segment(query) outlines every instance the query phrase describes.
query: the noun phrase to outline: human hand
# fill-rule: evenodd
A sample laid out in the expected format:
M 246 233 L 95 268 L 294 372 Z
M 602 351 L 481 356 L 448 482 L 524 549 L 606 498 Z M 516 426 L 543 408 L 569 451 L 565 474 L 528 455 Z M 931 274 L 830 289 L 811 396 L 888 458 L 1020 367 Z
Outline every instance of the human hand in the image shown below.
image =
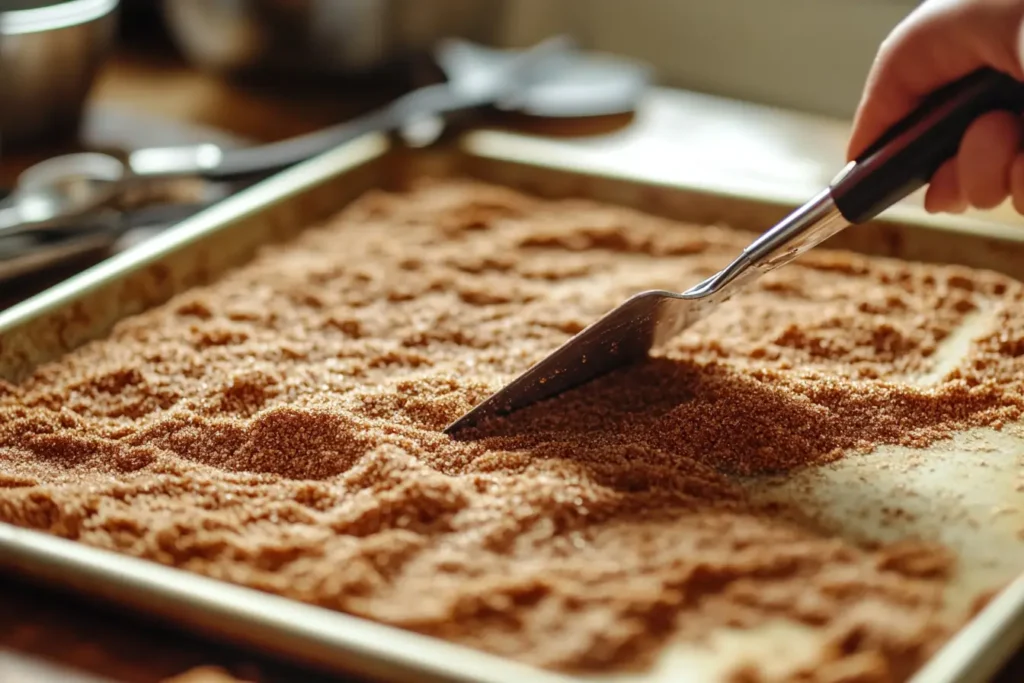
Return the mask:
M 868 77 L 848 147 L 848 158 L 854 159 L 933 90 L 986 65 L 1024 82 L 1024 0 L 926 0 L 893 30 L 881 46 Z M 1012 113 L 1001 111 L 980 116 L 966 131 L 957 156 L 944 164 L 933 176 L 926 193 L 925 208 L 931 212 L 962 212 L 970 206 L 982 209 L 994 208 L 1011 196 L 1015 209 L 1024 215 L 1024 120 Z

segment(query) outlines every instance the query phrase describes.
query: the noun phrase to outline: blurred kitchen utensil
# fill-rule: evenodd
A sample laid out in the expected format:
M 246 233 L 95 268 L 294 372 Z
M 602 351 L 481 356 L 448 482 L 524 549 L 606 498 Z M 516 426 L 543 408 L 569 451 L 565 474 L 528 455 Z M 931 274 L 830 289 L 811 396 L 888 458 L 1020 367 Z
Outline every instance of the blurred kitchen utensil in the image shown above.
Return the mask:
M 89 230 L 76 230 L 71 234 L 52 233 L 47 235 L 13 235 L 0 238 L 0 282 L 4 282 L 30 274 L 38 273 L 68 262 L 93 255 L 100 258 L 125 231 L 122 226 L 128 224 L 106 218 L 92 223 Z
M 580 118 L 610 116 L 633 112 L 651 84 L 653 70 L 646 64 L 620 56 L 575 50 L 564 50 L 543 62 L 543 73 L 518 87 L 507 89 L 506 96 L 494 102 L 495 108 L 541 118 Z M 510 51 L 491 48 L 464 40 L 443 40 L 435 53 L 436 60 L 454 87 L 477 87 L 476 83 L 486 83 L 509 58 Z
M 711 313 L 714 309 L 763 275 L 783 266 L 846 228 L 868 222 L 927 183 L 942 164 L 956 154 L 966 129 L 980 116 L 996 110 L 1024 114 L 1024 83 L 990 69 L 981 69 L 937 90 L 913 112 L 897 123 L 857 159 L 841 171 L 831 185 L 758 238 L 720 272 L 682 293 L 655 290 L 638 293 L 593 323 L 446 428 L 449 435 L 489 417 L 508 414 L 580 386 L 620 368 L 642 361 L 648 354 Z
M 0 3 L 0 143 L 4 150 L 42 142 L 52 143 L 57 138 L 74 134 L 80 121 L 86 100 L 99 70 L 114 44 L 119 0 L 6 0 Z
M 318 132 L 263 146 L 226 150 L 213 144 L 135 150 L 123 161 L 109 154 L 83 153 L 59 156 L 40 163 L 23 172 L 13 193 L 0 204 L 0 235 L 30 232 L 63 231 L 78 221 L 88 229 L 90 215 L 110 208 L 133 192 L 143 193 L 163 181 L 193 177 L 219 182 L 241 181 L 270 174 L 338 146 L 367 133 L 395 130 L 424 117 L 479 107 L 497 101 L 540 77 L 548 60 L 571 47 L 568 39 L 558 37 L 543 42 L 529 50 L 508 54 L 506 61 L 494 64 L 484 79 L 481 71 L 474 71 L 474 79 L 459 79 L 457 71 L 453 80 L 420 88 L 367 115 Z
M 634 110 L 649 83 L 650 71 L 644 64 L 574 51 L 566 38 L 553 38 L 525 51 L 494 51 L 460 40 L 441 41 L 435 55 L 449 81 L 421 88 L 364 117 L 311 135 L 253 148 L 232 149 L 210 144 L 140 150 L 128 155 L 126 161 L 104 154 L 88 153 L 56 157 L 26 171 L 19 180 L 18 190 L 0 204 L 0 279 L 47 268 L 121 242 L 125 234 L 144 224 L 158 231 L 240 187 L 230 179 L 265 174 L 327 150 L 372 130 L 400 130 L 410 144 L 431 144 L 453 113 L 490 105 L 509 110 L 527 107 L 531 113 L 576 111 L 596 117 Z M 173 198 L 169 201 L 159 182 L 184 177 L 206 177 L 199 202 Z M 413 134 L 433 119 L 432 134 L 412 140 Z M 548 81 L 564 84 L 565 104 L 560 107 L 556 89 Z M 573 87 L 573 72 L 581 73 L 579 87 Z M 599 78 L 595 66 L 604 67 L 605 78 Z M 542 96 L 531 95 L 539 87 Z
M 450 80 L 412 91 L 379 110 L 319 132 L 257 147 L 225 150 L 213 144 L 136 150 L 124 161 L 105 154 L 85 153 L 60 156 L 40 163 L 21 174 L 15 193 L 0 206 L 0 234 L 62 230 L 99 210 L 109 209 L 128 196 L 167 180 L 194 177 L 219 182 L 244 180 L 273 173 L 370 132 L 399 130 L 424 120 L 493 105 L 511 109 L 532 101 L 531 90 L 545 83 L 549 73 L 560 74 L 563 83 L 573 84 L 565 75 L 572 72 L 572 65 L 588 64 L 586 55 L 576 55 L 567 39 L 559 36 L 524 51 L 488 51 L 486 60 L 479 59 L 478 48 L 464 41 L 443 41 L 438 50 L 438 60 Z M 647 68 L 623 61 L 619 70 L 609 71 L 607 81 L 624 81 L 619 87 L 597 87 L 593 113 L 600 115 L 634 106 L 649 82 Z M 585 109 L 587 88 L 569 89 L 573 106 Z M 608 92 L 628 95 L 633 99 L 608 98 Z M 557 90 L 547 89 L 549 104 Z
M 102 212 L 90 216 L 82 223 L 61 231 L 0 235 L 0 283 L 31 275 L 40 274 L 71 262 L 98 262 L 133 243 L 137 243 L 190 217 L 213 203 L 212 201 L 162 205 L 125 212 Z
M 163 0 L 165 19 L 175 44 L 195 66 L 229 76 L 271 73 L 306 77 L 315 74 L 349 77 L 367 74 L 418 55 L 428 55 L 439 39 L 454 37 L 493 44 L 501 24 L 505 0 Z

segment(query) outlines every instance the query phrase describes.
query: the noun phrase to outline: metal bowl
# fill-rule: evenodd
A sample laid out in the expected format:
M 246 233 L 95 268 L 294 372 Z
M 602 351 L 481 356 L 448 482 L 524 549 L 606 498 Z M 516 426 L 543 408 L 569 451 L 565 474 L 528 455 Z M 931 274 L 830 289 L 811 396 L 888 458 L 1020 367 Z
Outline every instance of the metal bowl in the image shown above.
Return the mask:
M 0 0 L 0 142 L 4 149 L 53 142 L 75 132 L 99 70 L 115 42 L 118 0 Z
M 363 76 L 392 66 L 431 49 L 440 38 L 459 37 L 484 43 L 493 42 L 501 23 L 504 0 L 164 0 L 163 6 L 167 24 L 178 47 L 193 64 L 207 70 L 230 76 L 279 75 Z

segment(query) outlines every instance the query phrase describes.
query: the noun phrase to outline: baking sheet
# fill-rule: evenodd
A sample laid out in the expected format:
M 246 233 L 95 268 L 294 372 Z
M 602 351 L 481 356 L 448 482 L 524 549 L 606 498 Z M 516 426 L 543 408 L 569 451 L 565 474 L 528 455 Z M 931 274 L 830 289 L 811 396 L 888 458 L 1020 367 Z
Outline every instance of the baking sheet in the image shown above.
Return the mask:
M 608 167 L 605 159 L 571 154 L 554 143 L 496 132 L 477 132 L 460 139 L 460 150 L 394 151 L 384 137 L 370 136 L 286 172 L 0 315 L 0 375 L 15 382 L 38 365 L 106 332 L 120 318 L 139 312 L 247 260 L 261 244 L 281 239 L 330 214 L 371 187 L 399 187 L 414 176 L 458 172 L 548 196 L 588 196 L 678 218 L 760 231 L 802 199 L 733 178 L 678 184 L 668 174 L 652 175 L 650 168 Z M 236 639 L 315 663 L 388 681 L 519 681 L 570 680 L 462 648 L 335 613 L 29 531 L 0 524 L 0 564 L 205 630 L 212 635 Z M 929 450 L 928 466 L 898 478 L 879 476 L 877 461 L 902 454 L 895 448 L 792 475 L 784 480 L 753 480 L 748 483 L 754 496 L 803 497 L 802 504 L 843 535 L 867 540 L 916 534 L 948 544 L 963 557 L 963 567 L 948 593 L 950 610 L 962 611 L 978 589 L 1006 585 L 1024 569 L 1024 510 L 1014 474 L 1024 468 L 1024 441 L 1009 431 L 974 430 Z M 908 209 L 894 211 L 890 220 L 844 232 L 830 245 L 913 259 L 985 266 L 1021 279 L 1024 274 L 1024 236 L 1009 226 L 936 219 Z M 659 664 L 643 677 L 606 675 L 574 680 L 717 683 L 732 666 L 770 653 L 782 673 L 813 655 L 819 644 L 815 632 L 782 621 L 755 631 L 711 633 L 710 646 L 669 646 Z M 1024 591 L 1018 579 L 913 680 L 917 683 L 972 683 L 985 681 L 1024 638 Z M 892 501 L 922 509 L 903 524 L 886 526 L 875 512 Z M 959 338 L 969 340 L 987 322 L 981 316 Z M 942 352 L 955 359 L 959 347 L 952 343 Z

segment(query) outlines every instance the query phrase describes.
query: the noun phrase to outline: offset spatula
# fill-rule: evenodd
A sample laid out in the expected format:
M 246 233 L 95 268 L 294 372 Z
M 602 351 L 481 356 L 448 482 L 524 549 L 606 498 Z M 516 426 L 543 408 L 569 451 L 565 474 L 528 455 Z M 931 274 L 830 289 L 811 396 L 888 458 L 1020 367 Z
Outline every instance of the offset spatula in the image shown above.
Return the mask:
M 848 165 L 825 190 L 754 241 L 727 268 L 685 292 L 649 291 L 637 294 L 594 323 L 445 429 L 449 435 L 491 416 L 504 415 L 585 384 L 616 369 L 646 358 L 650 352 L 710 313 L 719 304 L 762 275 L 780 267 L 849 226 L 865 223 L 927 183 L 938 168 L 957 153 L 962 137 L 972 122 L 984 113 L 1000 110 L 1024 113 L 1024 84 L 990 69 L 981 69 L 936 91 L 916 111 L 895 125 L 859 158 Z

